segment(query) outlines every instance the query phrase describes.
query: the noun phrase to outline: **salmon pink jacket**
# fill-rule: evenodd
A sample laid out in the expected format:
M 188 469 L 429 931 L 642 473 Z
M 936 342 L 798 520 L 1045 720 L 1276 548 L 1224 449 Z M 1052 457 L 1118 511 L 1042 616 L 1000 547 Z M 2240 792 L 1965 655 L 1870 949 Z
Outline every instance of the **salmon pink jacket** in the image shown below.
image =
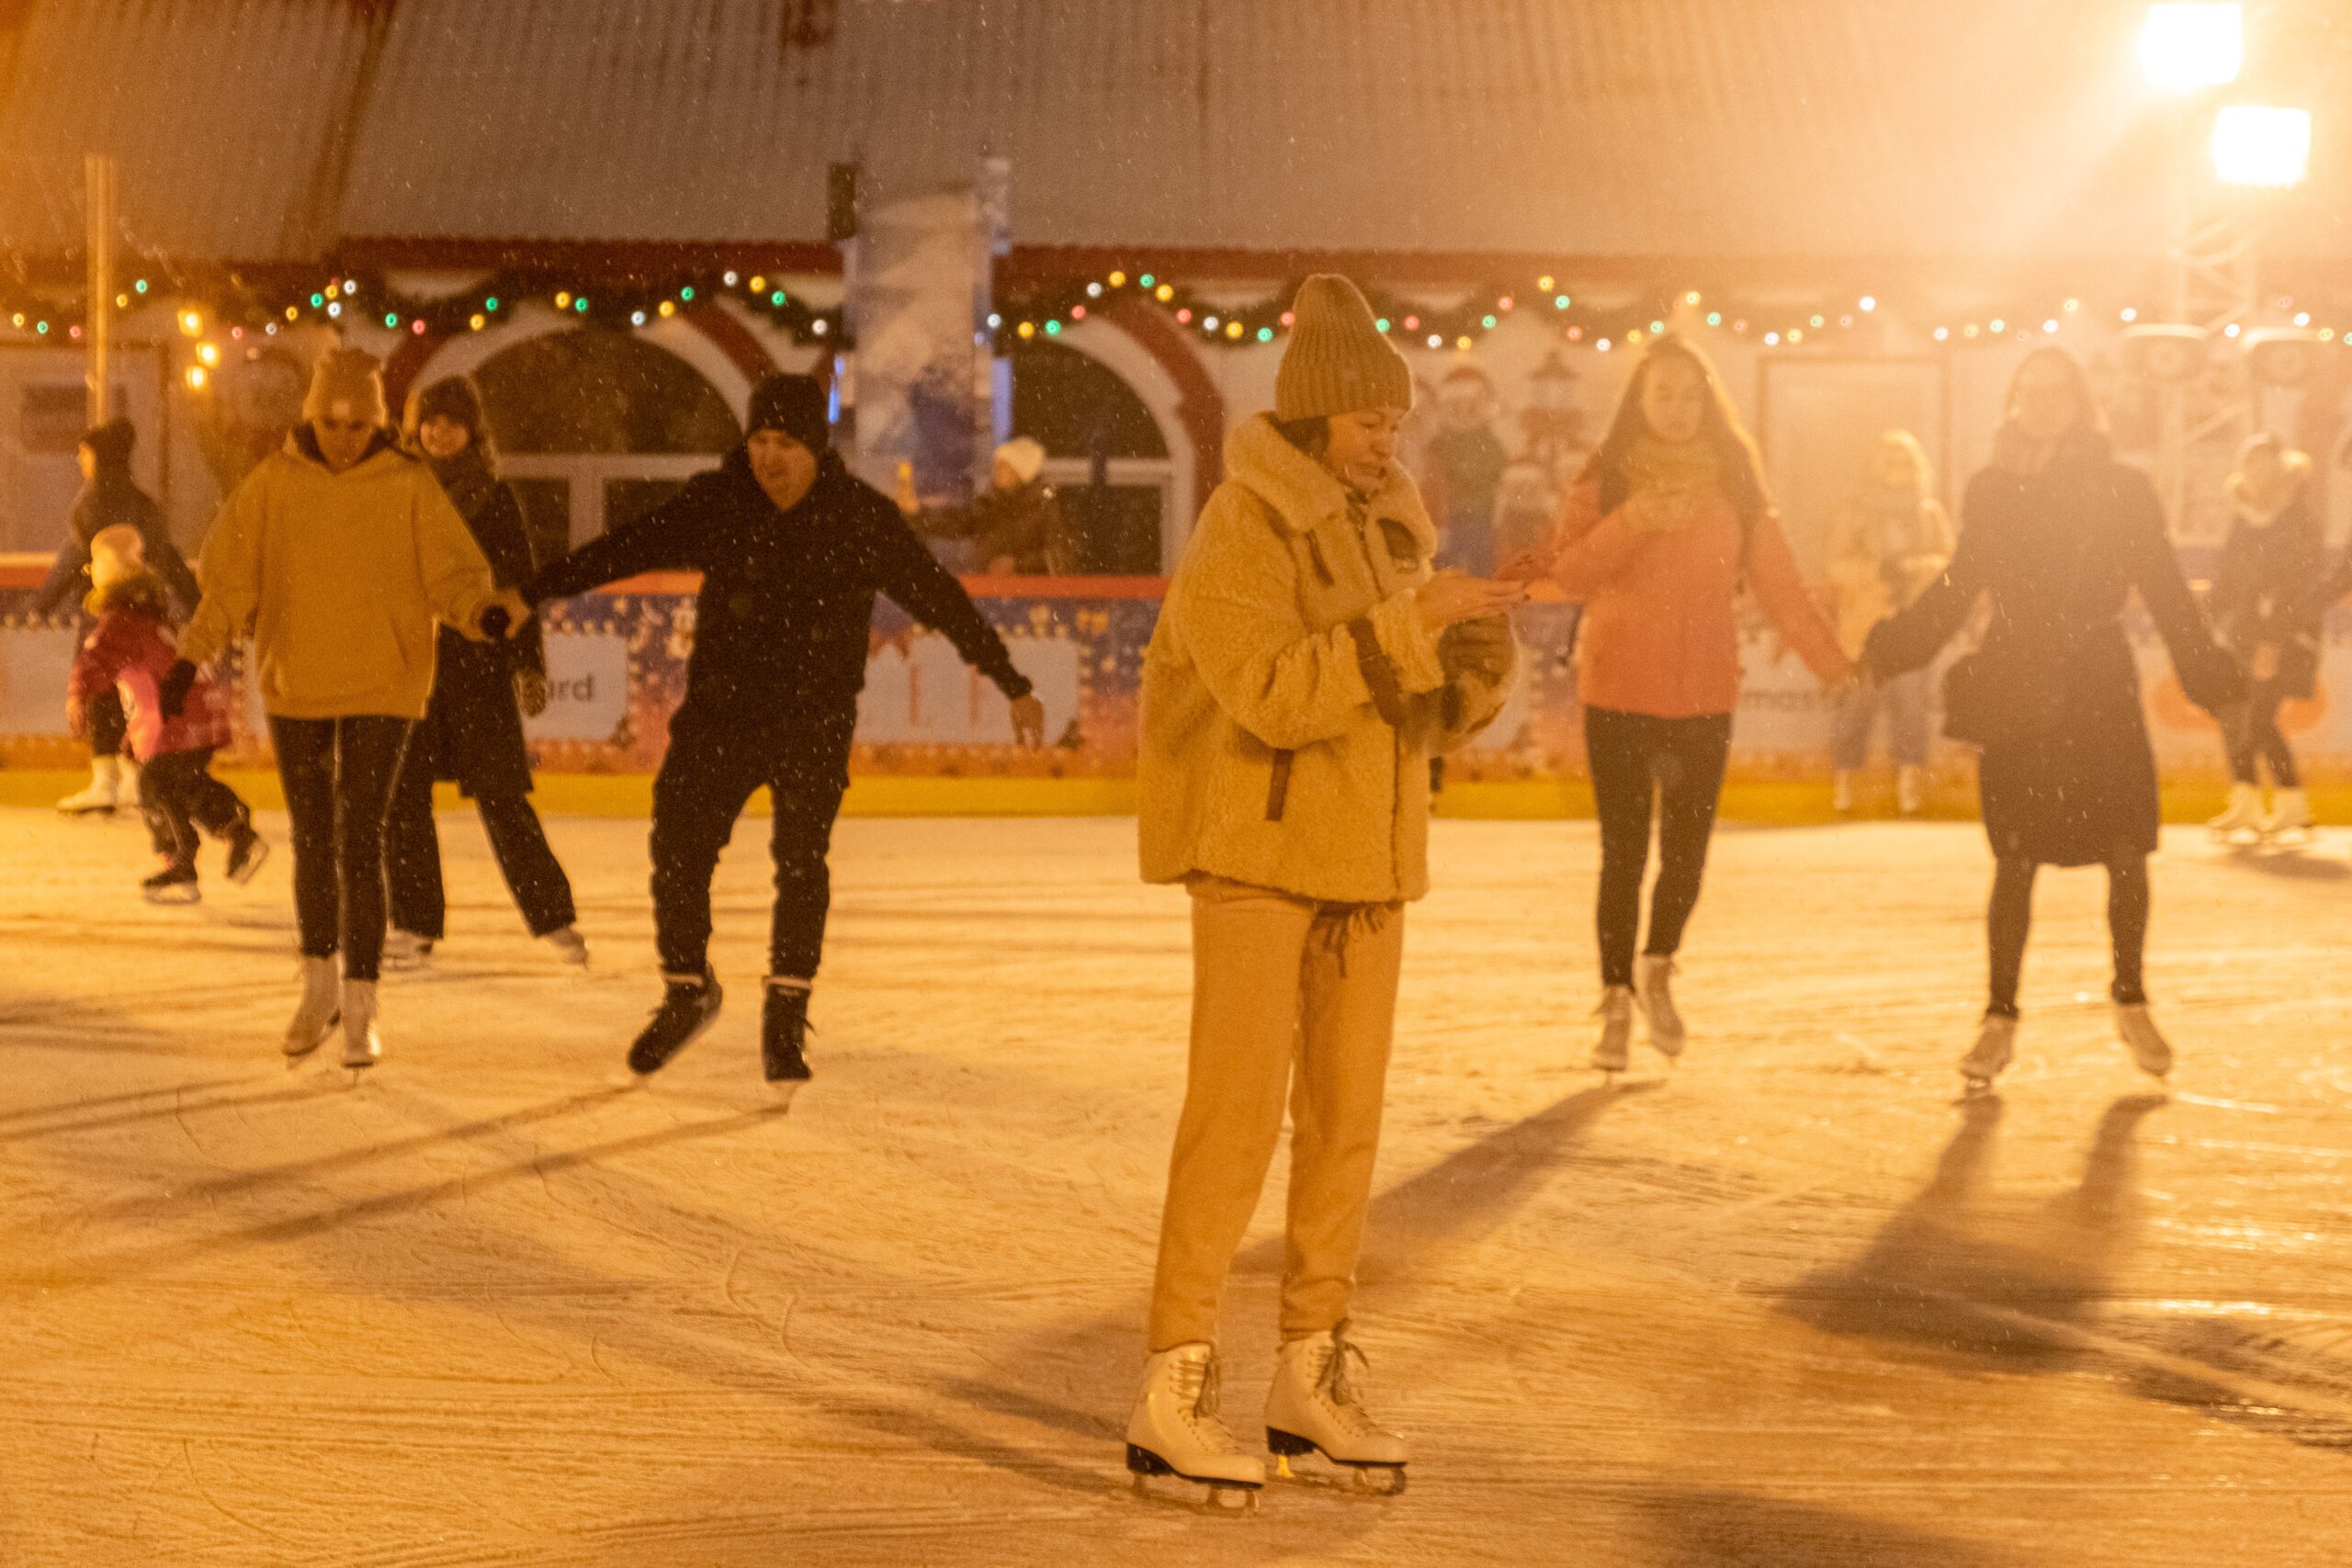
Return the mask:
M 1779 634 L 1826 684 L 1840 678 L 1847 666 L 1834 633 L 1808 595 L 1778 515 L 1767 510 L 1747 525 L 1726 497 L 1708 496 L 1691 520 L 1673 533 L 1646 532 L 1633 525 L 1623 508 L 1603 516 L 1597 479 L 1577 484 L 1566 499 L 1549 578 L 1585 607 L 1577 642 L 1579 696 L 1586 705 L 1668 718 L 1730 714 L 1737 707 L 1741 682 L 1736 598 L 1744 579 Z

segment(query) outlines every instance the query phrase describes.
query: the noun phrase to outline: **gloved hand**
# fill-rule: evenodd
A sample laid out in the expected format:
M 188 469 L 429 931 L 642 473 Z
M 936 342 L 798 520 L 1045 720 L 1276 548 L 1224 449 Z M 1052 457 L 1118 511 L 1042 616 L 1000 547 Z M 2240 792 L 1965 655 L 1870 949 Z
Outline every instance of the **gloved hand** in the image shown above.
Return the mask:
M 465 634 L 475 641 L 499 641 L 512 637 L 532 615 L 530 604 L 514 590 L 502 590 L 480 614 L 473 630 Z
M 547 710 L 550 696 L 548 682 L 544 671 L 531 669 L 519 669 L 514 672 L 513 682 L 519 709 L 526 717 L 537 717 Z
M 1490 682 L 1502 680 L 1511 670 L 1515 642 L 1508 617 L 1496 616 L 1458 623 L 1447 628 L 1439 639 L 1438 649 L 1441 664 L 1449 677 L 1476 674 Z
M 167 720 L 180 716 L 198 673 L 196 666 L 185 660 L 175 660 L 159 684 L 158 700 L 161 714 Z

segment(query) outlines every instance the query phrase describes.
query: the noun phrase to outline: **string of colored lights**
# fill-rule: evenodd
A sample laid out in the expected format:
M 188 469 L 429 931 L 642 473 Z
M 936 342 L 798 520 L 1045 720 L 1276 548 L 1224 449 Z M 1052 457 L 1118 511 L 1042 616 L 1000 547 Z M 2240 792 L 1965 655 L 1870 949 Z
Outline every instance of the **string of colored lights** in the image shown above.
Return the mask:
M 724 299 L 768 321 L 801 345 L 844 343 L 842 309 L 816 307 L 763 274 L 730 269 L 662 281 L 560 278 L 546 271 L 510 268 L 455 295 L 428 298 L 402 292 L 379 276 L 338 274 L 310 288 L 274 293 L 226 279 L 211 286 L 138 276 L 114 299 L 118 311 L 134 310 L 168 296 L 180 304 L 181 327 L 189 336 L 268 334 L 304 324 L 368 323 L 419 335 L 485 330 L 534 299 L 602 327 L 640 328 Z M 1895 309 L 1872 293 L 1799 308 L 1781 300 L 1743 304 L 1690 291 L 1655 290 L 1600 304 L 1572 293 L 1553 276 L 1538 276 L 1530 288 L 1489 286 L 1449 305 L 1424 305 L 1376 288 L 1366 290 L 1383 332 L 1411 346 L 1466 351 L 1510 321 L 1533 321 L 1563 341 L 1603 351 L 1638 345 L 1676 324 L 1703 327 L 1774 348 L 1888 332 L 1891 317 L 1938 344 L 1962 348 L 2036 340 L 2102 315 L 2074 296 L 1956 319 L 1927 308 Z M 1290 330 L 1295 282 L 1257 300 L 1237 304 L 1153 272 L 1121 269 L 1002 297 L 987 323 L 999 352 L 1038 338 L 1051 339 L 1101 311 L 1127 302 L 1154 308 L 1205 344 L 1242 348 L 1272 344 Z M 0 329 L 78 343 L 83 333 L 82 304 L 18 293 L 0 293 Z M 2281 321 L 2312 330 L 2313 312 L 2284 298 L 2275 302 Z M 2105 319 L 2125 325 L 2161 316 L 2136 304 L 2105 308 Z M 2319 326 L 2313 333 L 2322 342 L 2352 341 L 2352 327 Z

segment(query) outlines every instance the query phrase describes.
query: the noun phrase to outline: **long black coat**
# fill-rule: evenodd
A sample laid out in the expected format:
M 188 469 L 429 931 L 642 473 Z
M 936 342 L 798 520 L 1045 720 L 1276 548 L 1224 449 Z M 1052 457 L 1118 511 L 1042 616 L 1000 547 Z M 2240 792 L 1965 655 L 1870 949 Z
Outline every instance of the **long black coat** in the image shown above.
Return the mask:
M 1030 691 L 1001 640 L 951 574 L 933 558 L 887 497 L 851 474 L 836 454 L 825 453 L 810 491 L 787 512 L 776 508 L 751 472 L 746 447 L 737 446 L 717 470 L 695 476 L 678 494 L 639 519 L 539 571 L 526 592 L 534 604 L 650 570 L 699 570 L 702 574 L 685 699 L 672 722 L 672 734 L 693 729 L 782 751 L 821 752 L 845 765 L 866 664 L 875 595 L 884 592 L 918 620 L 947 636 L 966 660 L 1014 698 Z
M 2141 679 L 2120 617 L 2134 589 L 2152 615 L 2189 697 L 2210 709 L 2237 699 L 2244 687 L 2237 667 L 2214 641 L 2171 548 L 2154 491 L 2143 474 L 2115 462 L 2105 438 L 2084 434 L 2039 472 L 1998 463 L 1976 474 L 1967 488 L 1957 550 L 1946 572 L 1906 609 L 1875 626 L 1862 654 L 1865 669 L 1883 678 L 1924 666 L 1958 632 L 1982 597 L 1993 606 L 1981 653 L 2038 671 L 2061 716 L 2058 724 L 2031 736 L 1985 745 L 1979 766 L 1982 816 L 1996 857 L 2062 865 L 2089 864 L 2154 851 L 2160 821 L 2157 776 L 2144 720 Z
M 2207 611 L 2219 632 L 2240 659 L 2249 659 L 2256 648 L 2267 644 L 2278 649 L 2278 673 L 2268 685 L 2278 697 L 2308 700 L 2315 691 L 2324 610 L 2313 602 L 2312 584 L 2324 579 L 2326 568 L 2324 530 L 2305 484 L 2283 511 L 2266 525 L 2235 520 L 2219 556 Z
M 475 642 L 444 626 L 437 635 L 435 682 L 425 716 L 413 734 L 405 767 L 429 767 L 435 780 L 454 781 L 470 797 L 508 796 L 530 793 L 533 781 L 513 678 L 518 668 L 544 671 L 544 649 L 536 620 L 511 640 Z M 497 480 L 481 450 L 470 446 L 454 458 L 429 464 L 487 558 L 499 588 L 520 588 L 530 580 L 533 565 L 524 514 L 512 488 Z
M 176 617 L 183 621 L 194 611 L 200 593 L 194 575 L 172 540 L 166 521 L 158 504 L 139 487 L 127 469 L 101 468 L 80 491 L 69 514 L 67 536 L 30 605 L 35 614 L 48 615 L 69 598 L 78 604 L 90 591 L 91 540 L 107 526 L 129 524 L 141 533 L 146 564 L 166 584 Z

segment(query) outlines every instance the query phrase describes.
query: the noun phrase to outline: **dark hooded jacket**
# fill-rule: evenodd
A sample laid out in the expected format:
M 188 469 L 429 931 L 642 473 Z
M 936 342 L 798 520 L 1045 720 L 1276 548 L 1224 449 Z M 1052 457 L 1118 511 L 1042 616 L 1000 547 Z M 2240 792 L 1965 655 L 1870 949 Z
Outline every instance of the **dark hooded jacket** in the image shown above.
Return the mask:
M 931 556 L 888 498 L 850 473 L 836 453 L 824 453 L 809 492 L 788 511 L 780 511 L 756 482 L 744 446 L 737 446 L 717 470 L 696 476 L 677 494 L 642 517 L 538 571 L 526 592 L 534 604 L 650 570 L 695 570 L 702 573 L 685 699 L 672 726 L 767 737 L 781 744 L 804 735 L 846 750 L 864 680 L 875 595 L 886 594 L 919 621 L 947 636 L 966 660 L 1012 698 L 1027 694 L 1031 683 L 1015 670 L 1002 640 L 948 571 Z
M 102 465 L 78 493 L 69 514 L 67 536 L 30 605 L 34 614 L 48 615 L 70 599 L 77 603 L 90 592 L 91 540 L 107 527 L 120 524 L 136 527 L 141 537 L 145 564 L 167 587 L 175 618 L 186 619 L 198 603 L 199 592 L 195 576 L 173 542 L 161 507 L 136 484 L 127 466 Z

